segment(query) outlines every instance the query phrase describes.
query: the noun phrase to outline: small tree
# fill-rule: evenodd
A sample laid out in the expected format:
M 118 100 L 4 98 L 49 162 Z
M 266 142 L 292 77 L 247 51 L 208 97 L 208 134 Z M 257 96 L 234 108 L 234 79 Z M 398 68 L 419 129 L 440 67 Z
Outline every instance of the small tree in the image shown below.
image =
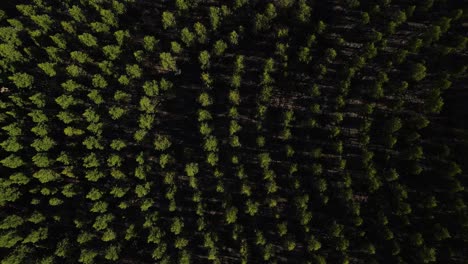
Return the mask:
M 154 51 L 156 46 L 159 41 L 153 36 L 145 36 L 143 40 L 143 45 L 145 50 L 150 51 L 148 52 Z
M 176 71 L 177 69 L 176 62 L 175 60 L 170 53 L 164 52 L 160 54 L 160 62 L 162 69 L 168 71 L 166 70 Z
M 123 42 L 124 42 L 125 38 L 129 38 L 130 36 L 130 32 L 129 34 L 128 30 L 119 30 L 114 33 L 114 37 L 115 36 L 117 43 L 118 41 L 119 46 L 122 46 Z
M 206 70 L 210 65 L 210 53 L 209 55 L 208 51 L 204 50 L 205 51 L 200 52 L 199 56 L 199 60 L 201 67 L 202 70 Z
M 217 40 L 213 48 L 213 52 L 216 56 L 220 56 L 224 53 L 227 48 L 227 44 L 223 41 L 221 40 Z
M 309 21 L 311 16 L 312 10 L 312 8 L 308 5 L 306 0 L 299 0 L 298 3 L 297 14 L 296 16 L 299 22 L 304 23 L 310 22 Z
M 103 76 L 99 74 L 95 74 L 92 79 L 92 85 L 96 88 L 102 88 L 100 89 L 106 88 L 108 84 L 104 77 Z
M 194 177 L 199 172 L 199 168 L 197 163 L 190 163 L 186 165 L 185 170 L 186 174 L 190 177 Z
M 78 38 L 85 46 L 90 47 L 96 47 L 98 45 L 96 37 L 88 33 L 85 33 L 80 35 L 79 34 Z
M 184 228 L 184 223 L 179 217 L 175 217 L 171 225 L 171 232 L 175 234 L 175 235 L 179 235 L 182 231 L 183 226 Z
M 142 75 L 142 69 L 136 64 L 132 64 L 134 65 L 126 65 L 126 72 L 128 76 L 134 79 L 139 79 Z
M 184 44 L 188 47 L 190 47 L 192 44 L 195 38 L 194 34 L 187 28 L 186 27 L 182 29 L 181 34 L 181 39 Z
M 154 143 L 156 150 L 163 151 L 169 148 L 171 145 L 172 144 L 168 136 L 162 135 L 157 135 Z
M 48 62 L 46 63 L 42 63 L 38 64 L 38 67 L 44 71 L 44 73 L 50 77 L 54 77 L 56 74 L 56 72 L 54 68 L 55 67 L 55 63 L 52 63 Z
M 221 9 L 218 7 L 211 6 L 209 9 L 209 14 L 211 25 L 213 29 L 213 30 L 217 30 L 218 27 L 220 23 Z
M 114 45 L 107 45 L 102 48 L 104 54 L 108 59 L 112 61 L 117 59 L 120 56 L 121 52 L 120 46 Z
M 417 64 L 412 65 L 411 70 L 411 78 L 416 81 L 419 81 L 425 78 L 426 74 L 426 68 L 424 65 L 420 63 L 415 63 Z
M 174 15 L 172 13 L 168 11 L 164 11 L 162 15 L 162 20 L 163 28 L 166 29 L 173 27 L 175 27 L 176 23 L 176 21 Z
M 232 224 L 236 222 L 237 218 L 238 209 L 235 207 L 230 207 L 226 212 L 226 221 L 228 224 Z
M 181 46 L 178 42 L 174 41 L 172 41 L 171 44 L 171 51 L 176 54 L 180 54 L 183 50 Z
M 33 84 L 34 80 L 34 77 L 28 74 L 24 73 L 16 73 L 8 78 L 19 88 L 31 88 Z
M 238 44 L 239 36 L 236 31 L 232 31 L 229 36 L 229 40 L 232 45 L 236 45 Z
M 199 22 L 196 22 L 194 26 L 195 31 L 198 37 L 199 44 L 200 43 L 205 43 L 207 40 L 207 31 L 204 25 Z

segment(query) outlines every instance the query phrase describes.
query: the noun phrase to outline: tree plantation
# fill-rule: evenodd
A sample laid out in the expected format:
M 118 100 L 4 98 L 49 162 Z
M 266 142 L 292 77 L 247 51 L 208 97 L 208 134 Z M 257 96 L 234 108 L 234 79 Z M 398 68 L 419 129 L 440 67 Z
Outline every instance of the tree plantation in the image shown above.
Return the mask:
M 1 0 L 0 7 L 0 264 L 149 263 L 181 264 L 288 263 L 295 264 L 468 263 L 468 137 L 467 76 L 468 9 L 463 0 L 352 0 L 334 1 L 300 0 Z

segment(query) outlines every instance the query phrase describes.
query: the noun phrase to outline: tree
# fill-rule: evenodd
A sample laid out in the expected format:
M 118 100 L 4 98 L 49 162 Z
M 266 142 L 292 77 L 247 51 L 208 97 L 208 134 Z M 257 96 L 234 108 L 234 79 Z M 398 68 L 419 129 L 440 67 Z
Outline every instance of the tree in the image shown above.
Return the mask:
M 211 78 L 209 73 L 205 72 L 204 71 L 201 75 L 201 78 L 205 87 L 210 88 L 212 87 L 213 81 Z
M 197 163 L 190 163 L 186 165 L 185 170 L 186 174 L 190 177 L 194 177 L 199 172 L 199 168 Z
M 176 71 L 177 69 L 176 62 L 174 58 L 172 57 L 170 53 L 164 52 L 160 54 L 160 63 L 163 70 L 168 71 L 168 70 L 172 71 Z
M 51 161 L 45 153 L 39 153 L 35 155 L 34 155 L 32 159 L 33 162 L 37 167 L 44 168 L 50 167 L 52 165 L 53 161 Z
M 419 63 L 418 63 L 411 65 L 411 78 L 416 81 L 419 81 L 425 78 L 426 74 L 426 68 L 423 64 Z
M 146 81 L 143 86 L 143 89 L 146 95 L 151 97 L 156 96 L 159 94 L 159 88 L 158 83 L 154 80 L 152 81 Z
M 175 235 L 179 235 L 182 231 L 182 229 L 184 226 L 184 222 L 178 217 L 177 217 L 173 219 L 171 226 L 171 232 L 175 234 Z
M 252 200 L 248 199 L 246 203 L 246 213 L 247 213 L 251 216 L 255 216 L 258 212 L 259 203 L 257 202 L 252 202 Z
M 209 137 L 205 139 L 205 142 L 203 147 L 205 151 L 211 152 L 215 152 L 218 151 L 217 145 L 218 146 L 217 140 L 215 136 L 209 136 Z
M 0 143 L 0 145 L 5 151 L 10 152 L 17 152 L 23 148 L 21 144 L 17 141 L 16 137 L 9 137 L 8 139 Z
M 220 21 L 221 9 L 218 7 L 210 6 L 209 11 L 209 15 L 212 28 L 216 31 L 220 23 Z
M 91 264 L 95 263 L 94 259 L 96 258 L 98 254 L 96 251 L 92 250 L 85 249 L 81 249 L 81 251 L 80 256 L 78 261 L 81 263 L 86 264 Z
M 132 64 L 134 65 L 126 65 L 126 71 L 127 75 L 134 79 L 139 79 L 142 75 L 142 69 L 136 64 Z
M 38 241 L 46 239 L 48 235 L 48 228 L 40 228 L 36 230 L 34 230 L 21 242 L 24 243 L 37 243 Z
M 203 44 L 204 43 L 207 41 L 207 31 L 204 25 L 199 22 L 196 22 L 194 25 L 194 29 L 196 34 L 198 37 L 198 42 Z
M 436 261 L 437 259 L 437 255 L 436 250 L 435 248 L 431 248 L 424 246 L 419 250 L 418 255 L 420 262 L 418 263 L 432 263 Z
M 12 44 L 0 44 L 0 57 L 5 59 L 5 63 L 12 63 L 21 61 L 24 59 L 22 54 L 18 51 L 16 49 Z
M 237 217 L 238 209 L 235 207 L 230 207 L 226 212 L 226 222 L 229 224 L 235 223 L 237 219 Z
M 18 235 L 16 231 L 7 231 L 9 232 L 4 232 L 0 233 L 0 248 L 11 248 L 14 246 L 23 239 L 23 238 Z
M 202 70 L 206 70 L 210 65 L 210 53 L 209 55 L 208 51 L 204 50 L 205 51 L 200 52 L 199 56 L 199 60 L 201 67 Z
M 19 226 L 23 225 L 24 221 L 20 216 L 16 215 L 7 215 L 0 223 L 0 229 L 5 230 L 11 229 L 15 229 Z
M 55 141 L 49 137 L 46 136 L 46 137 L 35 139 L 31 145 L 36 151 L 47 151 L 57 144 L 55 142 Z
M 176 54 L 180 54 L 183 50 L 181 46 L 178 42 L 174 41 L 172 41 L 171 44 L 171 51 Z
M 198 99 L 199 103 L 204 107 L 206 107 L 213 104 L 212 98 L 208 95 L 210 94 L 203 92 L 205 93 L 201 93 Z
M 150 191 L 150 187 L 149 183 L 144 184 L 146 185 L 137 185 L 135 188 L 135 192 L 139 198 L 146 196 Z
M 105 256 L 104 256 L 106 260 L 115 261 L 117 261 L 119 258 L 120 247 L 115 245 L 112 245 L 107 248 L 105 252 Z
M 185 248 L 188 244 L 188 240 L 184 238 L 178 237 L 175 241 L 174 245 L 176 249 L 181 249 Z
M 155 50 L 155 48 L 159 41 L 153 36 L 145 36 L 143 39 L 143 45 L 145 50 L 151 52 Z
M 89 93 L 88 94 L 88 98 L 90 98 L 95 104 L 99 105 L 103 103 L 104 103 L 104 101 L 98 90 L 93 90 Z
M 312 10 L 312 8 L 308 5 L 306 0 L 299 0 L 298 3 L 297 15 L 296 16 L 299 22 L 304 23 L 310 22 L 309 21 L 311 16 Z
M 143 96 L 140 100 L 140 110 L 146 113 L 154 113 L 156 108 L 156 104 L 149 98 L 145 96 Z
M 26 73 L 16 73 L 8 78 L 19 88 L 32 88 L 33 83 L 34 81 L 34 77 Z
M 172 144 L 168 136 L 162 135 L 158 134 L 160 135 L 157 135 L 154 143 L 156 150 L 163 151 L 169 148 L 171 145 Z
M 274 255 L 274 251 L 273 244 L 269 243 L 267 243 L 264 248 L 263 253 L 263 259 L 266 261 L 270 260 Z
M 102 75 L 98 74 L 95 74 L 92 79 L 92 85 L 96 88 L 102 88 L 100 89 L 106 88 L 108 84 L 107 82 Z
M 86 21 L 86 17 L 83 13 L 80 7 L 74 5 L 70 8 L 69 8 L 68 12 L 72 17 L 75 21 L 80 22 L 84 22 Z
M 125 39 L 126 38 L 130 38 L 130 34 L 128 30 L 119 30 L 115 32 L 114 35 L 120 47 L 123 43 Z
M 117 59 L 120 56 L 121 52 L 120 46 L 114 45 L 107 45 L 103 47 L 102 50 L 104 54 L 108 59 L 112 61 Z
M 101 17 L 103 22 L 110 26 L 117 27 L 118 27 L 118 19 L 111 10 L 103 9 L 101 9 L 100 12 Z
M 229 36 L 229 40 L 232 45 L 236 45 L 238 44 L 239 36 L 236 31 L 232 31 Z
M 40 170 L 34 173 L 33 176 L 34 178 L 38 179 L 41 183 L 45 183 L 58 180 L 59 178 L 60 180 L 60 174 L 50 169 L 40 169 Z
M 213 48 L 213 52 L 216 56 L 220 56 L 224 53 L 227 48 L 227 44 L 223 41 L 221 40 L 217 40 L 219 41 L 216 41 Z
M 90 47 L 96 47 L 98 45 L 96 37 L 88 33 L 84 33 L 80 35 L 78 35 L 78 38 L 85 46 Z
M 90 25 L 91 29 L 96 33 L 109 33 L 110 29 L 110 28 L 107 24 L 100 22 L 94 22 L 90 23 Z
M 184 44 L 188 47 L 190 47 L 192 44 L 195 38 L 194 34 L 187 28 L 185 26 L 181 31 L 181 39 Z
M 162 15 L 162 20 L 163 28 L 166 29 L 173 27 L 175 27 L 176 23 L 174 15 L 170 12 L 168 11 L 164 11 Z

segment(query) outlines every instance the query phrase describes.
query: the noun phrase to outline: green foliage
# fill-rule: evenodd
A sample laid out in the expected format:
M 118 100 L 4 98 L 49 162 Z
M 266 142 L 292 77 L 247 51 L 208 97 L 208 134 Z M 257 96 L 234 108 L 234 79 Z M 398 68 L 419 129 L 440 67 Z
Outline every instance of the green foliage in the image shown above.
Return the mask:
M 169 136 L 161 135 L 157 135 L 154 143 L 156 150 L 163 151 L 167 149 L 171 146 L 171 140 L 170 142 Z
M 114 35 L 119 46 L 122 46 L 126 38 L 130 38 L 130 33 L 126 30 L 119 30 L 115 32 L 114 31 Z
M 411 70 L 411 76 L 413 80 L 418 81 L 419 81 L 425 78 L 426 74 L 426 68 L 423 64 L 419 63 L 415 63 L 417 64 L 412 65 Z
M 0 143 L 0 145 L 5 151 L 10 152 L 17 152 L 23 148 L 21 144 L 18 142 L 16 137 L 9 137 L 8 139 Z
M 157 82 L 153 80 L 154 81 L 146 81 L 143 86 L 143 89 L 146 95 L 151 97 L 156 96 L 159 94 L 159 87 Z
M 139 198 L 146 196 L 150 191 L 150 187 L 149 183 L 144 184 L 146 185 L 137 185 L 135 188 L 135 192 Z
M 78 38 L 85 46 L 90 47 L 96 47 L 98 45 L 96 37 L 88 33 L 84 33 L 80 35 L 78 35 Z
M 213 48 L 213 52 L 216 56 L 220 56 L 224 54 L 224 53 L 227 48 L 227 44 L 222 40 L 217 40 L 219 41 L 216 41 Z
M 199 22 L 196 22 L 194 25 L 194 29 L 196 34 L 198 38 L 198 42 L 201 43 L 206 43 L 207 39 L 207 31 L 204 25 Z
M 175 27 L 176 24 L 175 17 L 172 13 L 168 11 L 164 11 L 162 14 L 162 20 L 163 28 L 166 29 L 170 28 Z
M 193 33 L 187 28 L 186 27 L 181 30 L 181 39 L 184 44 L 188 47 L 190 47 L 193 43 L 195 39 L 195 37 Z
M 168 70 L 175 71 L 177 70 L 176 62 L 175 60 L 170 53 L 164 52 L 160 54 L 160 63 L 163 70 L 168 71 Z
M 209 67 L 210 63 L 210 53 L 209 55 L 208 51 L 204 50 L 205 51 L 200 52 L 199 56 L 199 60 L 200 64 L 202 70 L 206 70 Z
M 180 218 L 176 217 L 172 222 L 170 231 L 176 235 L 179 235 L 181 233 L 184 226 L 184 223 Z
M 80 67 L 76 65 L 68 65 L 66 69 L 67 73 L 72 77 L 77 77 L 83 74 L 84 74 L 84 70 Z
M 211 105 L 213 102 L 211 98 L 208 93 L 205 93 L 205 92 L 201 94 L 200 95 L 198 99 L 199 103 L 204 107 Z
M 19 62 L 23 60 L 24 59 L 22 54 L 18 51 L 16 49 L 14 45 L 8 44 L 3 43 L 1 44 L 0 45 L 0 58 L 2 58 L 4 59 L 6 63 L 10 63 Z
M 42 183 L 48 183 L 46 182 L 56 181 L 60 179 L 60 174 L 50 169 L 41 169 L 39 170 L 33 174 L 33 177 L 37 179 Z
M 8 78 L 19 88 L 32 88 L 32 86 L 34 82 L 34 77 L 28 74 L 24 73 L 16 73 Z
M 99 74 L 95 74 L 92 79 L 92 85 L 96 88 L 106 88 L 108 84 L 104 77 Z
M 103 47 L 102 50 L 104 54 L 107 58 L 108 59 L 112 61 L 118 59 L 122 52 L 120 46 L 114 45 L 107 45 Z
M 115 120 L 119 119 L 125 114 L 125 110 L 122 108 L 113 106 L 109 109 L 109 113 L 112 119 Z
M 36 151 L 47 151 L 49 150 L 56 145 L 55 141 L 49 137 L 46 136 L 46 137 L 35 139 L 31 145 Z
M 23 239 L 22 237 L 18 235 L 15 231 L 7 231 L 9 232 L 4 232 L 0 233 L 0 248 L 11 248 L 14 246 Z
M 234 207 L 230 207 L 226 212 L 226 221 L 228 224 L 232 224 L 236 222 L 237 218 L 238 209 Z
M 126 72 L 128 76 L 134 79 L 137 79 L 141 77 L 142 75 L 142 70 L 138 65 L 134 64 L 132 65 L 126 65 Z
M 221 18 L 221 9 L 218 7 L 211 6 L 209 9 L 209 16 L 211 24 L 213 30 L 217 30 L 217 29 L 219 26 Z
M 153 36 L 145 36 L 143 39 L 143 45 L 145 50 L 151 52 L 155 50 L 156 46 L 157 45 L 159 41 Z
M 185 170 L 186 174 L 190 177 L 194 177 L 199 172 L 199 168 L 197 163 L 190 163 L 186 165 Z

